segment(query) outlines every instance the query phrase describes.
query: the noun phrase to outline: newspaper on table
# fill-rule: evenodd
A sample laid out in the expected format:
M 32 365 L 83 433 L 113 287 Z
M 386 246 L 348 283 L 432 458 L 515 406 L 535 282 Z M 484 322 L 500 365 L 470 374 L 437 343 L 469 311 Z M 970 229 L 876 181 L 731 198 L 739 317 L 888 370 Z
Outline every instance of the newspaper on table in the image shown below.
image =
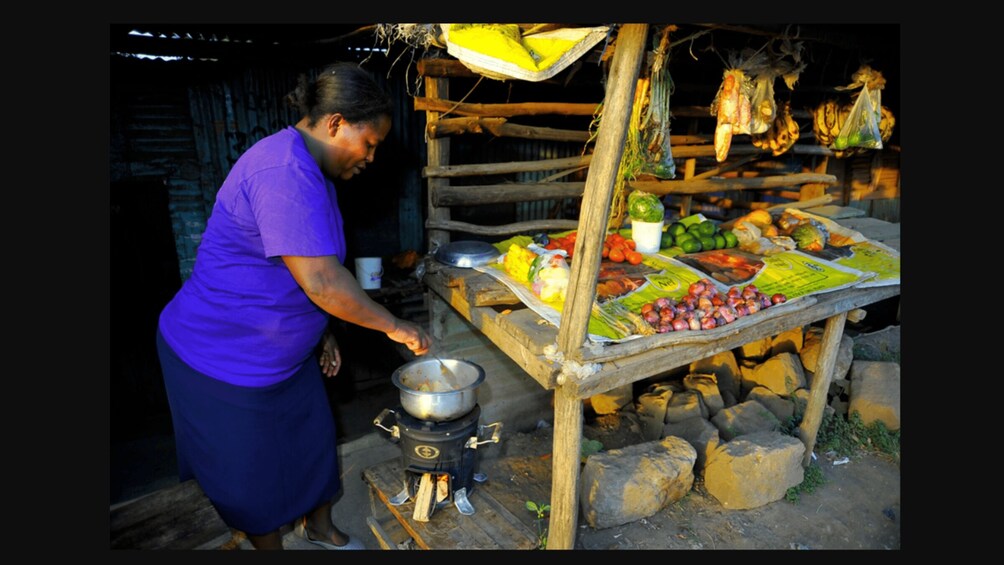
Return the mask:
M 703 279 L 709 281 L 724 295 L 733 286 L 741 289 L 752 283 L 766 295 L 783 294 L 788 302 L 804 297 L 854 287 L 867 287 L 899 284 L 900 258 L 897 251 L 826 219 L 794 209 L 788 209 L 791 213 L 818 220 L 830 230 L 832 244 L 818 252 L 793 250 L 767 256 L 756 255 L 737 248 L 731 248 L 683 254 L 665 250 L 652 254 L 645 254 L 641 265 L 629 265 L 604 260 L 601 264 L 594 307 L 588 325 L 588 339 L 595 343 L 623 342 L 643 337 L 632 330 L 627 313 L 638 313 L 643 305 L 664 297 L 678 299 L 688 294 L 690 285 Z M 518 280 L 505 271 L 502 265 L 510 243 L 525 246 L 533 240 L 527 236 L 517 236 L 495 244 L 502 253 L 497 262 L 475 268 L 504 284 L 527 306 L 549 323 L 559 327 L 564 300 L 545 302 L 533 292 L 529 282 Z

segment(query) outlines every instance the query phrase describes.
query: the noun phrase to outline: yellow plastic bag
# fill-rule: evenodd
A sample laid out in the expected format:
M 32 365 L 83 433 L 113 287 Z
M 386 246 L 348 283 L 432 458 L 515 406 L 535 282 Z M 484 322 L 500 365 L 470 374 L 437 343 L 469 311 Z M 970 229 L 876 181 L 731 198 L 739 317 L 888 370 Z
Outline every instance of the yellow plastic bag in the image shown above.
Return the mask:
M 535 82 L 549 79 L 567 67 L 606 37 L 609 31 L 609 27 L 564 28 L 523 36 L 518 24 L 440 24 L 447 47 L 447 52 L 473 71 L 493 79 L 504 80 L 515 78 Z

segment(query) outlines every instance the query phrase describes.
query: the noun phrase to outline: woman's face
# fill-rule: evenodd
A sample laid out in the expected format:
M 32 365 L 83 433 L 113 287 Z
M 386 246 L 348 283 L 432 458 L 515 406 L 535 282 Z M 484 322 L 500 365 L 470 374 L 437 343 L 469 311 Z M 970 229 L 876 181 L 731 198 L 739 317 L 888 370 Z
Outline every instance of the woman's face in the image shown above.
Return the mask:
M 328 141 L 328 148 L 325 171 L 331 177 L 346 180 L 363 171 L 369 163 L 373 161 L 377 145 L 383 141 L 391 129 L 391 120 L 389 116 L 383 115 L 374 124 L 361 122 L 350 122 L 339 116 L 337 126 Z

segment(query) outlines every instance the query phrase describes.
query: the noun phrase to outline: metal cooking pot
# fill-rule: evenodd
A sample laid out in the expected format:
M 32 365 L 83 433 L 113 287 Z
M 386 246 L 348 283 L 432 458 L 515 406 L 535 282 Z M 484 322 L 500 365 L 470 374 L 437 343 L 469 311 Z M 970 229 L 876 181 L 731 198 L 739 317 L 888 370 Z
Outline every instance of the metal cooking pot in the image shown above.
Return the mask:
M 392 382 L 399 389 L 402 408 L 413 417 L 423 420 L 438 422 L 452 420 L 470 412 L 477 403 L 476 389 L 485 381 L 485 373 L 482 367 L 469 361 L 456 359 L 439 359 L 431 357 L 417 359 L 398 368 L 392 375 Z M 452 371 L 455 381 L 453 385 L 445 373 L 446 370 Z

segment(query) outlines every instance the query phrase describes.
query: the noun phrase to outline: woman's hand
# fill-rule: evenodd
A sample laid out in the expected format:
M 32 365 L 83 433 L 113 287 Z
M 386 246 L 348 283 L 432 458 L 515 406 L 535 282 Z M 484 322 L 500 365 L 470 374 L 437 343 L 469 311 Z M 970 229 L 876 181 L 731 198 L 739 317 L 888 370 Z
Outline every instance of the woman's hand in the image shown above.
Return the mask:
M 428 335 L 422 327 L 414 323 L 399 319 L 396 322 L 395 329 L 387 333 L 388 337 L 396 342 L 405 344 L 415 355 L 423 355 L 427 353 L 430 345 L 430 339 Z
M 322 338 L 322 351 L 320 357 L 320 364 L 322 373 L 329 378 L 337 375 L 341 368 L 341 360 L 340 349 L 334 336 L 328 329 Z

